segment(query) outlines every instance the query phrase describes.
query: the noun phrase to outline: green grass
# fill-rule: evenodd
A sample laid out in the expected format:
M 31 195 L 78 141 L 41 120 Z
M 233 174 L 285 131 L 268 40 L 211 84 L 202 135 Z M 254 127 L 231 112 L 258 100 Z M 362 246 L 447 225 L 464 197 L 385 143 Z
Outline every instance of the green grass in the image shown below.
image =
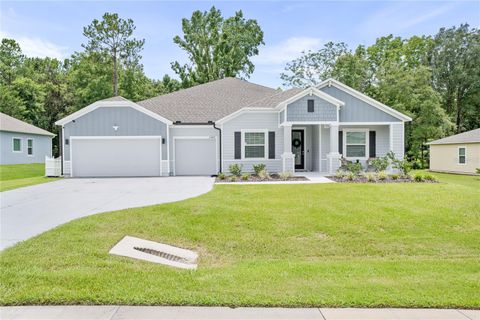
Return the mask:
M 76 220 L 6 250 L 2 253 L 0 265 L 0 303 L 4 305 L 41 304 L 200 305 L 257 306 L 292 306 L 421 307 L 480 308 L 480 182 L 473 177 L 439 175 L 444 184 L 352 184 L 232 186 L 219 184 L 212 192 L 200 197 L 176 203 L 105 213 Z M 198 250 L 200 254 L 199 269 L 195 271 L 180 270 L 138 260 L 109 255 L 107 251 L 125 235 L 130 235 Z
M 28 164 L 6 165 L 0 165 L 0 191 L 5 191 L 23 187 L 58 180 L 57 178 L 49 178 L 45 177 L 45 164 L 41 163 L 36 163 L 34 164 Z

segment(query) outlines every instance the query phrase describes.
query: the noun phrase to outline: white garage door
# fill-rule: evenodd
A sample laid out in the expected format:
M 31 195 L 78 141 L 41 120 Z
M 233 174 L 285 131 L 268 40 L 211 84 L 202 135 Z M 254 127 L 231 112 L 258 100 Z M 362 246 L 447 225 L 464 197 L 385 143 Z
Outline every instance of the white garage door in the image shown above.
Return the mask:
M 217 174 L 217 154 L 216 141 L 214 137 L 196 138 L 198 139 L 190 138 L 174 137 L 175 161 L 175 175 L 212 175 Z
M 161 175 L 161 137 L 71 137 L 71 176 L 76 177 L 96 177 L 157 176 Z

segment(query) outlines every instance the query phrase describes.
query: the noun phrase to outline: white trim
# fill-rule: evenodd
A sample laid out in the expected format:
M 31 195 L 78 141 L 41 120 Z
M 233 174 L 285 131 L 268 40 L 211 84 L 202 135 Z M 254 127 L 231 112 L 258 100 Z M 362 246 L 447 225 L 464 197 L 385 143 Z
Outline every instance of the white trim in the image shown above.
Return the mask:
M 288 121 L 290 122 L 286 122 L 282 125 L 318 125 L 322 124 L 329 125 L 338 125 L 342 124 L 336 121 Z
M 107 107 L 105 108 L 116 107 L 130 107 L 151 117 L 165 123 L 170 126 L 173 122 L 131 101 L 97 101 L 81 109 L 74 113 L 55 122 L 55 125 L 64 125 L 80 117 L 101 107 Z
M 367 128 L 342 128 L 343 134 L 343 150 L 344 158 L 348 160 L 368 160 L 369 156 L 369 129 Z M 346 134 L 349 132 L 361 132 L 365 133 L 365 144 L 355 144 L 358 145 L 365 145 L 365 157 L 348 157 L 347 154 L 347 143 Z
M 188 125 L 176 124 L 172 124 L 170 127 L 174 129 L 181 128 L 191 128 L 208 129 L 213 129 L 212 124 L 208 124 L 202 125 L 204 124 L 194 125 Z
M 219 162 L 218 155 L 219 143 L 216 135 L 214 136 L 174 136 L 173 139 L 172 153 L 173 153 L 172 159 L 173 165 L 173 175 L 176 176 L 176 163 L 175 158 L 176 140 L 210 140 L 213 138 L 215 141 L 215 149 L 216 147 L 215 156 L 215 161 L 216 171 L 218 174 L 219 170 Z
M 391 123 L 389 126 L 389 151 L 392 151 L 393 153 L 393 126 Z
M 15 153 L 23 153 L 23 150 L 22 145 L 23 145 L 22 141 L 23 139 L 19 137 L 12 137 L 12 152 Z M 19 151 L 15 151 L 14 146 L 14 140 L 16 139 L 20 140 L 20 149 Z
M 61 152 L 62 168 L 62 175 L 64 174 L 65 170 L 65 161 L 66 163 L 65 156 L 65 139 L 64 130 L 64 126 L 61 126 L 62 134 L 61 132 L 61 136 L 62 142 L 61 140 L 62 148 Z
M 27 139 L 26 148 L 26 153 L 28 157 L 34 157 L 34 138 L 27 138 L 26 141 Z M 31 150 L 32 148 L 32 154 L 29 154 L 28 151 L 29 148 L 28 143 L 30 141 L 32 141 L 32 145 Z
M 338 108 L 345 105 L 346 104 L 342 101 L 337 99 L 329 95 L 315 87 L 309 87 L 295 95 L 279 103 L 275 108 L 276 110 L 280 109 L 281 110 L 286 109 L 287 105 L 307 95 L 314 95 L 334 105 Z
M 322 142 L 321 144 L 322 138 L 322 126 L 320 125 L 318 125 L 318 130 L 319 134 L 318 135 L 318 162 L 319 160 L 318 167 L 318 171 L 321 172 L 322 170 L 321 162 L 322 146 Z
M 241 129 L 241 159 L 244 160 L 254 161 L 261 160 L 266 160 L 268 159 L 268 155 L 269 139 L 268 129 Z M 245 158 L 245 133 L 264 133 L 264 157 L 258 158 Z
M 338 81 L 334 79 L 330 78 L 322 82 L 315 87 L 320 89 L 326 86 L 333 86 L 371 105 L 376 108 L 385 112 L 403 121 L 412 121 L 412 118 L 374 99 Z
M 162 159 L 162 136 L 70 136 L 69 139 L 70 161 L 69 159 L 70 165 L 70 177 L 74 177 L 73 166 L 73 141 L 78 140 L 117 140 L 124 139 L 128 140 L 149 139 L 159 139 L 160 143 L 160 157 L 159 161 L 160 163 L 160 167 L 159 176 L 162 176 L 162 165 L 161 167 Z
M 467 147 L 462 145 L 463 146 L 458 146 L 457 149 L 457 165 L 461 165 L 462 166 L 467 165 Z M 460 150 L 462 147 L 465 151 L 465 155 L 464 153 L 465 162 L 464 163 L 460 163 Z
M 403 122 L 398 121 L 400 122 L 339 122 L 339 125 L 343 126 L 344 124 L 345 126 L 352 125 L 388 125 L 397 124 L 399 125 L 403 123 Z
M 253 112 L 256 113 L 278 113 L 279 111 L 272 108 L 260 108 L 244 107 L 214 122 L 217 124 L 222 124 L 231 120 L 245 113 Z

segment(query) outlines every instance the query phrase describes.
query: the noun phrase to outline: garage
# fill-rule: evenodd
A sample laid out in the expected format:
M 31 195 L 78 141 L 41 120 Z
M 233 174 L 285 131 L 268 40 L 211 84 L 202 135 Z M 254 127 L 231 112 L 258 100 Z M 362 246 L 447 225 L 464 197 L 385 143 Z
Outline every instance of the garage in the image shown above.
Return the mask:
M 162 140 L 160 136 L 134 136 L 128 137 L 115 136 L 113 137 L 71 137 L 70 141 L 71 177 L 116 177 L 139 176 L 159 176 L 162 174 L 161 169 L 161 152 Z
M 212 175 L 217 174 L 217 143 L 215 137 L 204 136 L 206 137 L 174 137 L 174 175 Z

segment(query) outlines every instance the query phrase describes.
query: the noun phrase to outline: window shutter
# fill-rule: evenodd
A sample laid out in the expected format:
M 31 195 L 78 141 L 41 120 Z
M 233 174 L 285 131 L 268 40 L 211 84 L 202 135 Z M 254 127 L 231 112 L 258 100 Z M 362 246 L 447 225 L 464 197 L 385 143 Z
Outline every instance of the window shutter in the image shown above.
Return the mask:
M 376 156 L 376 132 L 374 131 L 369 131 L 369 157 L 371 158 L 375 158 Z
M 267 134 L 269 134 L 268 138 L 269 144 L 268 148 L 269 154 L 268 158 L 271 159 L 275 159 L 275 132 L 273 131 L 271 131 Z
M 241 132 L 234 132 L 234 158 L 237 159 L 241 159 Z
M 338 152 L 343 155 L 343 131 L 339 131 L 338 134 L 339 134 L 338 139 Z
M 307 100 L 307 111 L 310 113 L 314 112 L 314 100 Z

